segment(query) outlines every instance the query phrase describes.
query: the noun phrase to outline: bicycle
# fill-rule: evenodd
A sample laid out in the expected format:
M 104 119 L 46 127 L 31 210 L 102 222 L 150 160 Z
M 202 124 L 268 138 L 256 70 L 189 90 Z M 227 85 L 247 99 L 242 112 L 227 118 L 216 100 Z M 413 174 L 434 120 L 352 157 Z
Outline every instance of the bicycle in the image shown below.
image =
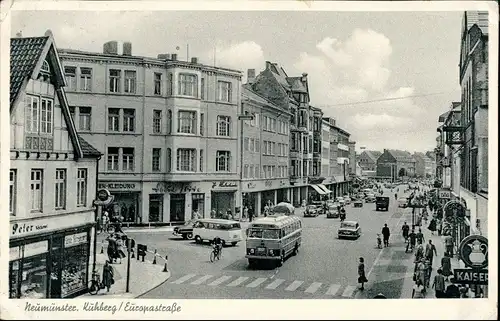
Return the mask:
M 221 249 L 218 248 L 217 245 L 214 245 L 210 254 L 210 262 L 212 262 L 212 263 L 216 260 L 220 260 L 221 256 Z
M 93 271 L 91 281 L 90 279 L 88 290 L 91 295 L 96 295 L 100 290 L 105 288 L 104 284 L 101 282 L 99 273 L 97 271 Z

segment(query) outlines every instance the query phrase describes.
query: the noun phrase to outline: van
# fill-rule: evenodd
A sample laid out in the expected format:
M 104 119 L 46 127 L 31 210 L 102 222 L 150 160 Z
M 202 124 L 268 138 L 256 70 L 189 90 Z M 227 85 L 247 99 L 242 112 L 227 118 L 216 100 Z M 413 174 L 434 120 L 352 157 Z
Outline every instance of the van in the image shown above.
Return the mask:
M 231 220 L 217 219 L 199 219 L 194 223 L 193 228 L 193 232 L 194 238 L 196 243 L 201 244 L 205 241 L 212 242 L 217 235 L 222 241 L 222 245 L 225 246 L 229 244 L 235 246 L 238 242 L 242 241 L 242 231 L 240 223 L 236 221 Z

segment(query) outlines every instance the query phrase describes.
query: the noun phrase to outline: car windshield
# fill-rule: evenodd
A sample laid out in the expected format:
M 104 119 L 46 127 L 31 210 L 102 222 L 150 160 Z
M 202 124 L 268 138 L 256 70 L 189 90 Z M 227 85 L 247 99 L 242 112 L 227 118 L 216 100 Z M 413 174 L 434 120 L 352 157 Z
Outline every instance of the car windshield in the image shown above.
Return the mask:
M 342 222 L 340 227 L 342 228 L 346 228 L 351 229 L 356 228 L 356 223 L 348 222 Z
M 253 238 L 272 239 L 279 239 L 279 230 L 277 229 L 249 229 L 248 236 L 249 238 Z

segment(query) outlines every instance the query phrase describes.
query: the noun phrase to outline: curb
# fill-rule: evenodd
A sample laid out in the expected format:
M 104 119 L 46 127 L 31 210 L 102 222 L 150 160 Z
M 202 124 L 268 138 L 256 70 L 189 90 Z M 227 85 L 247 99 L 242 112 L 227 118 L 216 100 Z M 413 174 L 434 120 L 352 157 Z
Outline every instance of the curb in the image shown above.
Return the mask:
M 134 299 L 137 299 L 156 289 L 164 284 L 169 280 L 171 276 L 171 273 L 172 272 L 168 271 L 166 272 L 167 276 L 164 280 L 150 289 L 145 291 L 144 292 L 140 294 L 135 296 Z

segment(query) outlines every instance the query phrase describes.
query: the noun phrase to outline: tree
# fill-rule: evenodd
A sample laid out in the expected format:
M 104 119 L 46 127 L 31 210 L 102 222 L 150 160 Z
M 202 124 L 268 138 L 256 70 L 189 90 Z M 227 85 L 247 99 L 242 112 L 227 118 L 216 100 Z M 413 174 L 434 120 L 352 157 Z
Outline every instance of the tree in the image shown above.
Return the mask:
M 407 176 L 407 172 L 405 168 L 401 168 L 399 171 L 398 176 L 400 177 Z

